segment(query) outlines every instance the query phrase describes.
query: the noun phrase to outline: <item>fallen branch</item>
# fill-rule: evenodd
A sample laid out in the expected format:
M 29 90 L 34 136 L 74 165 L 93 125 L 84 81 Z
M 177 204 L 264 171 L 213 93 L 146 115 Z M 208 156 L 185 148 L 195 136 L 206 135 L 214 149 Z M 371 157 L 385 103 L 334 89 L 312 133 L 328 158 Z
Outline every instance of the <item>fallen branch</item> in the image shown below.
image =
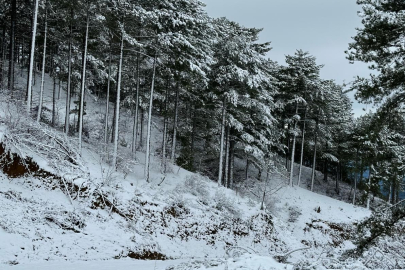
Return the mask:
M 397 206 L 398 205 L 399 205 L 405 202 L 405 199 L 400 201 L 399 202 L 388 207 L 382 210 L 385 211 L 386 211 Z
M 68 190 L 66 182 L 64 178 L 65 177 L 61 177 L 61 179 L 65 187 L 67 195 L 69 198 L 72 205 L 73 205 L 73 200 L 71 196 L 69 191 Z
M 163 183 L 166 177 L 167 176 L 164 176 L 161 181 L 158 185 L 159 186 Z
M 293 253 L 297 252 L 298 251 L 310 249 L 310 247 L 302 247 L 304 248 L 299 248 L 292 250 L 288 252 L 283 255 L 278 255 L 274 256 L 274 260 L 275 259 L 279 262 L 281 263 L 285 263 L 287 258 Z
M 111 207 L 110 211 L 110 213 L 112 209 L 115 209 L 115 212 L 129 221 L 133 221 L 134 220 L 130 218 L 125 214 L 112 202 L 98 190 L 96 189 L 95 191 L 99 193 L 99 194 L 102 198 L 106 206 Z
M 255 255 L 256 254 L 258 253 L 253 249 L 248 247 L 232 246 L 233 247 L 229 247 L 226 251 L 226 255 L 229 257 L 230 256 L 229 251 L 233 249 L 240 249 L 250 254 L 252 254 L 252 251 Z
M 18 201 L 17 197 L 14 195 L 13 195 L 11 191 L 4 192 L 0 191 L 0 194 L 2 194 L 6 196 L 10 196 L 8 197 L 15 199 L 13 200 Z

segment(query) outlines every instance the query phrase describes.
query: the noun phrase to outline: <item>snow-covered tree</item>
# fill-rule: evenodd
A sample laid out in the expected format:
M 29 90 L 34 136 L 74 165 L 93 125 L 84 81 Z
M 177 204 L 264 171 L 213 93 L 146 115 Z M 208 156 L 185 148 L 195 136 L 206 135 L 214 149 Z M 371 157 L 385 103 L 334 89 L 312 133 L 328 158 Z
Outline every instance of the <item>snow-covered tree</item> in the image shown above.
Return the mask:
M 233 138 L 233 147 L 241 148 L 244 158 L 250 160 L 258 167 L 262 166 L 263 158 L 275 141 L 275 120 L 272 114 L 274 107 L 273 97 L 276 91 L 275 80 L 271 74 L 273 66 L 272 62 L 265 59 L 265 53 L 270 50 L 269 43 L 262 44 L 257 42 L 261 29 L 249 28 L 244 27 L 235 22 L 230 21 L 225 18 L 214 20 L 218 36 L 217 41 L 214 47 L 216 63 L 212 66 L 210 88 L 210 102 L 216 103 L 216 113 L 217 125 L 220 131 L 220 155 L 219 160 L 218 183 L 226 185 L 228 179 L 222 182 L 223 175 L 229 176 L 229 168 L 225 167 L 223 172 L 224 157 L 228 158 L 224 163 L 229 166 L 234 160 L 229 161 L 228 147 L 224 149 L 225 145 L 225 138 Z M 230 136 L 224 134 L 226 130 L 231 132 Z

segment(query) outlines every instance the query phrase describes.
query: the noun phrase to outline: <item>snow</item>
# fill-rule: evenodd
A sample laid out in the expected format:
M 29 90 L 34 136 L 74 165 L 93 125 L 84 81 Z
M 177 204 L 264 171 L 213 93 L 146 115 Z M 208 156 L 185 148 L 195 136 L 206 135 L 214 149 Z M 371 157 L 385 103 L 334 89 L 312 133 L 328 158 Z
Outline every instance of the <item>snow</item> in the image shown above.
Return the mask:
M 106 261 L 94 261 L 72 262 L 38 262 L 25 265 L 4 266 L 4 270 L 10 269 L 17 270 L 52 270 L 56 269 L 61 270 L 69 270 L 73 269 L 78 270 L 109 270 L 113 269 L 130 270 L 137 269 L 148 270 L 193 269 L 185 267 L 193 267 L 194 269 L 205 270 L 221 270 L 226 269 L 230 270 L 243 269 L 248 269 L 257 270 L 255 269 L 267 270 L 292 269 L 292 267 L 284 264 L 278 263 L 273 259 L 269 257 L 247 254 L 245 254 L 238 258 L 225 260 L 214 261 L 202 260 L 178 260 L 156 261 L 146 261 L 125 259 Z
M 142 151 L 136 152 L 137 160 L 129 165 L 129 171 L 113 170 L 105 160 L 105 147 L 98 142 L 89 140 L 84 145 L 82 157 L 86 174 L 71 179 L 76 187 L 87 187 L 84 191 L 71 201 L 66 194 L 66 187 L 51 180 L 31 177 L 12 179 L 0 173 L 0 269 L 87 269 L 166 269 L 170 270 L 193 269 L 262 269 L 293 269 L 293 265 L 309 261 L 315 262 L 325 254 L 324 249 L 333 249 L 337 257 L 342 251 L 355 247 L 349 239 L 341 236 L 349 233 L 354 223 L 369 216 L 371 211 L 305 189 L 311 172 L 310 168 L 303 167 L 303 187 L 287 187 L 287 176 L 276 174 L 270 176 L 265 203 L 266 209 L 260 210 L 263 182 L 242 183 L 236 190 L 229 190 L 206 178 L 170 164 L 168 174 L 162 175 L 158 157 L 151 156 L 150 183 L 146 183 L 143 172 L 145 155 Z M 92 132 L 98 132 L 97 119 L 103 119 L 104 102 L 86 94 L 87 110 L 94 112 L 85 117 L 85 123 Z M 151 154 L 161 146 L 161 119 L 153 118 Z M 144 250 L 163 254 L 169 260 L 161 261 L 154 258 L 149 261 L 129 259 L 130 253 L 141 254 Z M 130 113 L 124 110 L 121 117 L 120 129 L 125 141 L 132 141 L 128 135 L 132 130 Z M 50 106 L 52 87 L 48 76 L 45 81 L 45 105 Z M 64 90 L 58 102 L 59 116 L 58 122 L 64 123 Z M 300 248 L 310 248 L 292 253 L 284 263 L 277 262 L 274 258 Z M 42 168 L 49 169 L 46 160 L 39 156 L 32 157 Z M 119 147 L 121 157 L 131 156 L 130 147 Z M 4 119 L 9 113 L 1 103 L 0 118 Z M 113 207 L 98 197 L 99 192 L 113 203 Z M 0 137 L 8 131 L 5 125 L 0 124 Z M 40 88 L 38 82 L 34 89 L 34 104 Z M 257 173 L 252 165 L 248 175 Z M 295 164 L 294 179 L 295 184 L 298 168 Z M 229 247 L 242 247 L 239 253 Z M 318 175 L 315 186 L 322 186 Z M 254 192 L 261 196 L 252 196 Z
M 178 261 L 147 261 L 124 259 L 119 260 L 103 261 L 96 261 L 62 262 L 49 262 L 31 263 L 26 265 L 4 266 L 4 270 L 10 269 L 19 270 L 52 270 L 56 269 L 61 270 L 69 270 L 73 269 L 78 270 L 109 270 L 113 269 L 128 270 L 138 269 L 147 270 L 163 270 L 172 265 L 178 263 Z
M 324 233 L 316 230 L 304 231 L 309 221 L 320 220 L 327 222 L 350 222 L 367 216 L 369 211 L 296 187 L 285 187 L 273 195 L 276 202 L 272 210 L 275 233 L 269 234 L 277 240 L 274 244 L 263 236 L 259 244 L 253 244 L 253 238 L 247 237 L 231 239 L 226 229 L 217 233 L 214 244 L 209 244 L 209 237 L 183 237 L 189 233 L 183 228 L 197 222 L 196 228 L 187 230 L 196 234 L 208 233 L 206 229 L 215 227 L 233 216 L 225 209 L 232 205 L 242 221 L 261 213 L 259 204 L 246 197 L 235 196 L 235 192 L 224 188 L 218 189 L 217 184 L 203 178 L 196 179 L 202 186 L 196 188 L 190 181 L 191 173 L 182 169 L 177 173 L 169 174 L 161 186 L 156 186 L 160 181 L 156 174 L 151 184 L 135 178 L 131 174 L 124 180 L 119 172 L 114 175 L 120 181 L 113 181 L 116 188 L 110 191 L 115 193 L 115 199 L 123 203 L 136 199 L 140 202 L 147 202 L 139 211 L 137 223 L 131 225 L 109 209 L 90 209 L 82 202 L 76 201 L 71 205 L 66 195 L 59 190 L 49 190 L 40 180 L 29 178 L 8 180 L 4 175 L 0 175 L 0 203 L 4 217 L 0 219 L 0 238 L 6 241 L 0 241 L 0 264 L 18 263 L 15 269 L 38 266 L 38 269 L 51 269 L 56 260 L 61 269 L 77 269 L 106 267 L 110 265 L 124 269 L 136 266 L 140 269 L 156 269 L 165 269 L 169 262 L 141 262 L 126 260 L 113 260 L 113 258 L 139 247 L 150 247 L 172 258 L 187 259 L 191 262 L 194 257 L 211 262 L 220 260 L 220 266 L 211 266 L 199 269 L 222 269 L 226 265 L 231 269 L 289 269 L 287 265 L 277 264 L 269 254 L 285 254 L 287 251 L 305 246 L 302 242 L 316 241 L 327 245 L 330 240 Z M 162 220 L 153 214 L 165 213 L 165 208 L 181 201 L 187 208 L 190 214 L 181 214 L 181 220 L 166 216 L 167 226 L 159 225 Z M 249 254 L 223 261 L 227 257 L 225 241 L 231 242 L 233 246 L 251 247 L 258 254 Z M 76 217 L 85 223 L 84 227 L 73 226 L 79 233 L 63 230 L 58 223 L 50 221 L 50 217 L 67 224 L 72 217 Z M 87 163 L 90 168 L 91 177 L 100 177 L 99 165 L 96 161 Z M 297 209 L 302 213 L 295 222 L 288 222 L 290 207 Z M 306 251 L 299 251 L 291 255 L 291 262 L 298 262 Z M 225 208 L 220 211 L 212 207 L 220 202 Z M 236 224 L 230 223 L 232 230 L 237 230 Z M 208 202 L 210 206 L 204 206 L 204 195 Z M 321 207 L 321 213 L 315 211 L 316 207 Z M 136 208 L 143 204 L 132 203 Z M 352 247 L 348 242 L 342 246 Z M 91 161 L 89 152 L 86 160 Z M 189 181 L 188 186 L 184 187 L 185 181 Z M 77 262 L 83 260 L 93 262 Z M 243 232 L 243 226 L 239 228 Z

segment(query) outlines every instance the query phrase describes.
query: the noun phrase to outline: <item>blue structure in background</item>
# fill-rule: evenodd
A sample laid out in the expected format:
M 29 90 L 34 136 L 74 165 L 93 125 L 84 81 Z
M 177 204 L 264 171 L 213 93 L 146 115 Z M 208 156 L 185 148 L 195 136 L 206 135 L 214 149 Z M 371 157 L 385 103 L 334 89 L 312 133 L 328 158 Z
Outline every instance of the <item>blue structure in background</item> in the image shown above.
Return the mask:
M 369 171 L 368 169 L 363 172 L 363 179 L 368 179 L 369 175 Z M 388 197 L 388 192 L 384 191 L 382 185 L 381 181 L 380 184 L 381 193 L 383 194 L 383 195 Z M 399 200 L 404 200 L 405 198 L 405 191 L 399 193 Z

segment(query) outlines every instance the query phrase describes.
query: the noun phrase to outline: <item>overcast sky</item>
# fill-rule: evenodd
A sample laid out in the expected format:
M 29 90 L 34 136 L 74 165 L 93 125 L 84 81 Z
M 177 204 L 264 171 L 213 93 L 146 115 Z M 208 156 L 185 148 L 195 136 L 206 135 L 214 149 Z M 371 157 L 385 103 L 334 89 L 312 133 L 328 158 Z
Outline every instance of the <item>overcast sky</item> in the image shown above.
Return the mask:
M 361 27 L 361 20 L 356 13 L 360 9 L 355 0 L 230 0 L 201 0 L 207 5 L 206 10 L 211 17 L 226 17 L 243 25 L 249 27 L 264 28 L 260 37 L 260 42 L 271 41 L 273 49 L 268 55 L 271 59 L 285 65 L 285 55 L 292 55 L 298 48 L 307 51 L 317 58 L 317 63 L 325 65 L 321 72 L 321 77 L 325 79 L 333 79 L 340 84 L 344 82 L 350 83 L 356 75 L 366 77 L 370 73 L 366 65 L 362 63 L 349 64 L 344 51 L 348 49 L 348 44 L 352 41 L 351 37 L 356 35 L 355 27 Z M 359 104 L 354 102 L 353 107 L 355 116 L 366 113 L 362 109 L 370 109 L 370 105 Z

